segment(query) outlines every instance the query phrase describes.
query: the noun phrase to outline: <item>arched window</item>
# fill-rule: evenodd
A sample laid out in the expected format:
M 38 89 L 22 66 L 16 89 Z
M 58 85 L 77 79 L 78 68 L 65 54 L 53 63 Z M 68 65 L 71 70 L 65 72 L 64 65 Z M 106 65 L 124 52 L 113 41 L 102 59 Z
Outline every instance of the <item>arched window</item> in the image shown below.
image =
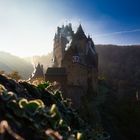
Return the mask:
M 78 56 L 73 56 L 73 63 L 77 63 L 80 62 L 80 57 Z

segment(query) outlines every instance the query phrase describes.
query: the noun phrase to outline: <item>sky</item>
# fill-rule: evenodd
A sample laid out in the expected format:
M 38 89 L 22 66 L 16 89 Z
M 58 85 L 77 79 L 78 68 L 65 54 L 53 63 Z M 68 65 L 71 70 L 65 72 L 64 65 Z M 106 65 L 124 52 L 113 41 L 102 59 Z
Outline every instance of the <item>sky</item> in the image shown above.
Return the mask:
M 92 37 L 95 44 L 114 44 L 123 45 L 140 44 L 140 7 L 139 9 L 140 1 L 138 0 L 0 0 L 0 51 L 5 51 L 18 56 L 23 57 L 31 56 L 36 55 L 44 55 L 52 51 L 53 47 L 53 40 L 54 36 L 57 26 L 61 26 L 70 22 L 71 22 L 75 31 L 80 23 L 81 23 L 86 35 L 90 35 Z

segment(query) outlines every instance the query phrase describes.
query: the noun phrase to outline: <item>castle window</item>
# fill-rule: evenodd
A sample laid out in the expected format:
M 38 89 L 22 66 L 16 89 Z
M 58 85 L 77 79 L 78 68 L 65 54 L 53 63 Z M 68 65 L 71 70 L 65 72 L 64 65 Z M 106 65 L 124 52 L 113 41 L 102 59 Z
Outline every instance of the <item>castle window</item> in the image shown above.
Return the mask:
M 80 62 L 80 57 L 78 56 L 73 56 L 73 63 Z

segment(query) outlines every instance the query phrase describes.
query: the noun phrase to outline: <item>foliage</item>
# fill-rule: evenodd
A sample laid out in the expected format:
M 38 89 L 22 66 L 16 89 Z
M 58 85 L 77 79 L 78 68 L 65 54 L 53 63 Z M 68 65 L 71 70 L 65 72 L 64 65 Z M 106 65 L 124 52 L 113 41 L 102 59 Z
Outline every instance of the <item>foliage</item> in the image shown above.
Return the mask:
M 1 82 L 0 89 L 0 120 L 2 124 L 1 127 L 0 129 L 3 128 L 2 135 L 5 139 L 17 139 L 16 136 L 18 136 L 19 140 L 99 140 L 104 140 L 104 137 L 97 137 L 98 133 L 103 136 L 101 132 L 98 132 L 93 129 L 84 121 L 80 117 L 76 111 L 69 106 L 67 100 L 63 98 L 60 91 L 54 91 L 48 92 L 47 89 L 50 86 L 48 82 L 37 86 L 31 85 L 29 83 L 23 82 L 16 83 L 15 81 L 12 81 L 3 76 L 0 75 L 0 84 Z M 3 124 L 6 123 L 6 128 Z
M 21 79 L 21 77 L 17 71 L 12 71 L 12 72 L 8 74 L 8 78 L 9 77 L 16 80 L 17 81 Z
M 0 70 L 0 74 L 5 74 L 5 71 L 4 70 Z
M 102 106 L 102 113 L 104 110 L 104 116 L 108 117 L 109 115 L 109 122 L 113 124 L 116 128 L 119 134 L 122 138 L 118 138 L 120 139 L 122 139 L 133 140 L 131 139 L 139 140 L 140 136 L 140 119 L 139 121 L 140 115 L 140 105 L 139 101 L 130 101 L 124 98 L 120 100 L 118 100 L 112 97 L 111 101 L 107 100 Z
M 105 77 L 106 81 L 110 86 L 111 90 L 109 94 L 107 96 L 106 100 L 102 105 L 100 108 L 102 110 L 100 111 L 104 122 L 105 128 L 108 128 L 109 133 L 111 129 L 111 131 L 115 136 L 119 136 L 120 137 L 115 137 L 115 139 L 124 140 L 124 139 L 131 140 L 139 140 L 140 138 L 140 133 L 139 135 L 140 129 L 140 102 L 137 96 L 139 95 L 140 89 L 140 45 L 125 46 L 105 45 L 98 45 L 97 44 L 96 49 L 99 55 L 99 73 L 100 77 L 99 81 L 105 79 L 102 77 Z M 106 92 L 106 87 L 108 86 L 104 85 L 99 89 L 100 91 L 101 92 Z M 105 124 L 109 124 L 109 126 L 107 125 Z

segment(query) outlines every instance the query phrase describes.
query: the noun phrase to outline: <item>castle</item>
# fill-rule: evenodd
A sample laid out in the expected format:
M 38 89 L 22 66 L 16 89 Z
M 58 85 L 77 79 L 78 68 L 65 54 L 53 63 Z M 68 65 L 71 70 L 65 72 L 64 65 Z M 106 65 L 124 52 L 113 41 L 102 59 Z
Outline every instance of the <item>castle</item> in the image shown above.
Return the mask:
M 97 87 L 98 67 L 98 55 L 95 49 L 94 43 L 91 37 L 89 36 L 87 37 L 84 32 L 82 28 L 81 23 L 79 26 L 75 34 L 73 30 L 70 22 L 67 26 L 57 27 L 57 31 L 54 38 L 53 55 L 53 66 L 48 68 L 45 75 L 45 80 L 48 81 L 56 81 L 60 83 L 62 87 L 62 91 L 64 92 L 64 96 L 69 97 L 73 100 L 74 104 L 79 105 L 81 101 L 81 99 L 88 91 L 90 87 L 90 89 L 92 88 L 95 92 Z

